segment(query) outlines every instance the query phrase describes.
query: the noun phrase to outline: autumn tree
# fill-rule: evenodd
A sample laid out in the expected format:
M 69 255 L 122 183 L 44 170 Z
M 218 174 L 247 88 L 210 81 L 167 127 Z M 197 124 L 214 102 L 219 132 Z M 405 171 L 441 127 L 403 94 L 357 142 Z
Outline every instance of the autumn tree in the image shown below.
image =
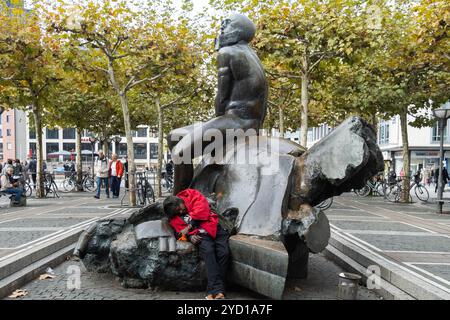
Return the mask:
M 0 66 L 0 97 L 2 104 L 12 108 L 20 108 L 31 112 L 36 131 L 37 175 L 37 186 L 36 197 L 44 197 L 43 176 L 43 157 L 42 132 L 45 121 L 43 114 L 44 108 L 52 103 L 49 98 L 49 92 L 53 86 L 61 80 L 58 56 L 60 48 L 60 44 L 40 27 L 38 15 L 18 16 L 5 14 L 6 10 L 0 10 Z
M 99 59 L 95 60 L 94 67 L 103 72 L 120 101 L 122 110 L 126 137 L 129 165 L 130 205 L 136 205 L 135 182 L 135 171 L 133 142 L 131 133 L 132 125 L 130 121 L 129 100 L 129 94 L 131 90 L 145 83 L 151 83 L 162 77 L 170 70 L 176 67 L 179 62 L 180 56 L 189 51 L 191 33 L 187 27 L 185 19 L 177 19 L 172 16 L 173 7 L 163 1 L 152 1 L 144 4 L 138 1 L 113 1 L 107 0 L 100 2 L 89 0 L 79 2 L 78 6 L 68 5 L 61 0 L 53 10 L 49 10 L 49 19 L 54 22 L 52 26 L 56 32 L 68 34 L 73 41 L 79 41 L 80 50 L 89 50 L 99 53 Z

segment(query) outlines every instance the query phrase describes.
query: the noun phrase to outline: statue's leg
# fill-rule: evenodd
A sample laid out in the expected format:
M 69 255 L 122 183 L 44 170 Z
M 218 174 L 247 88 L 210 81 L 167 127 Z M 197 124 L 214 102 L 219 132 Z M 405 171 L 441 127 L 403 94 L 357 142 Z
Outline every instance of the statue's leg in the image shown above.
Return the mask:
M 193 177 L 193 165 L 191 160 L 189 163 L 180 163 L 176 162 L 174 165 L 174 184 L 172 193 L 175 195 L 181 191 L 189 187 Z M 168 145 L 173 157 L 174 153 L 178 152 L 175 148 L 180 142 L 182 147 L 187 142 L 182 142 L 183 139 L 187 140 L 191 138 L 187 137 L 191 131 L 193 133 L 194 125 L 188 126 L 172 130 L 169 134 L 167 138 Z
M 209 130 L 214 129 L 220 131 L 223 136 L 223 141 L 225 142 L 226 129 L 240 129 L 245 130 L 255 128 L 257 121 L 253 120 L 242 119 L 234 115 L 226 115 L 217 117 L 203 123 L 199 123 L 178 129 L 173 130 L 169 135 L 168 140 L 168 144 L 172 152 L 172 158 L 175 164 L 174 167 L 175 171 L 174 176 L 174 184 L 173 195 L 189 187 L 193 177 L 193 168 L 192 159 L 202 155 L 204 149 L 211 141 L 204 141 L 204 134 Z M 175 141 L 180 137 L 182 137 L 179 141 Z

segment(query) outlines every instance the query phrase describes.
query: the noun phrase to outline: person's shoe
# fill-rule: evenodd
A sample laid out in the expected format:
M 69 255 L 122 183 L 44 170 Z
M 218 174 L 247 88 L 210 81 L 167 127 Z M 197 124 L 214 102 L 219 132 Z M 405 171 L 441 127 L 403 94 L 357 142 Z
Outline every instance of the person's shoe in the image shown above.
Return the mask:
M 222 299 L 225 299 L 225 295 L 223 293 L 219 293 L 213 297 L 215 298 L 213 299 L 220 299 L 218 300 Z
M 110 197 L 108 194 L 107 196 L 108 200 Z
M 214 300 L 215 298 L 216 297 L 212 294 L 208 294 L 205 298 L 207 300 Z
M 99 199 L 101 198 L 98 196 L 94 196 L 94 198 Z

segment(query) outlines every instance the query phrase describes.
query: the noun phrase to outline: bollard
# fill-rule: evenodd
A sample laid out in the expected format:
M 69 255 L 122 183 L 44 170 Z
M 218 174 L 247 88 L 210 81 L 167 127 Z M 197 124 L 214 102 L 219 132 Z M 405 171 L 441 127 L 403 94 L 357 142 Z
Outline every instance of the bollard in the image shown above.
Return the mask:
M 339 275 L 338 294 L 338 298 L 342 300 L 355 300 L 357 299 L 358 287 L 359 280 L 361 280 L 361 276 L 351 273 L 340 273 Z

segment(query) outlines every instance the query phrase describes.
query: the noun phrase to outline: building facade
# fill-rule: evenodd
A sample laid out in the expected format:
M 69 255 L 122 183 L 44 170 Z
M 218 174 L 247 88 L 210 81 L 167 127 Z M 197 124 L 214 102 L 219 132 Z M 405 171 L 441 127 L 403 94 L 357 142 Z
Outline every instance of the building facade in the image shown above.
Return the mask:
M 16 109 L 11 110 L 5 110 L 0 116 L 0 162 L 2 163 L 7 161 L 7 159 L 25 159 L 27 154 L 27 143 L 25 134 L 27 125 L 26 112 Z
M 440 132 L 437 122 L 433 127 L 415 128 L 408 125 L 408 138 L 412 173 L 420 169 L 428 169 L 437 168 L 439 162 L 440 136 Z M 395 170 L 398 175 L 403 167 L 403 141 L 401 131 L 401 125 L 399 115 L 387 120 L 381 120 L 378 126 L 378 143 L 383 153 L 384 160 L 391 161 L 391 168 Z M 447 168 L 449 167 L 450 149 L 449 129 L 450 121 L 449 121 L 444 132 L 444 161 Z M 408 122 L 413 121 L 413 117 L 409 116 Z

